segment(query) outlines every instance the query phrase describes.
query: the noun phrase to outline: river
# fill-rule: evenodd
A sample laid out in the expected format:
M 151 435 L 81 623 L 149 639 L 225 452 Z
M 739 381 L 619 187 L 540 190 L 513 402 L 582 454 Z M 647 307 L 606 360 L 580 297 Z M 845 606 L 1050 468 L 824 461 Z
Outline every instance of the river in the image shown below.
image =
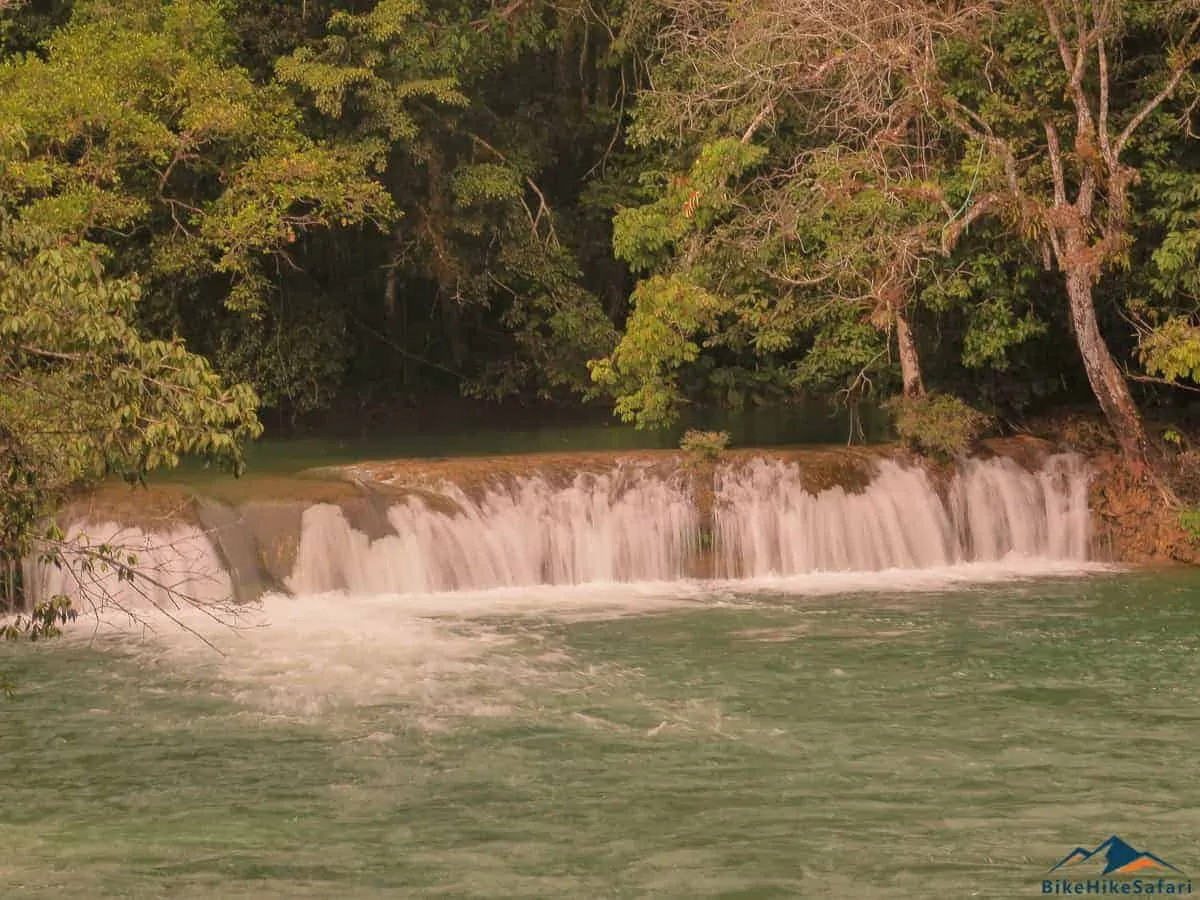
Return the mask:
M 56 643 L 4 646 L 0 667 L 14 684 L 11 699 L 0 698 L 0 896 L 164 898 L 1014 897 L 1040 895 L 1050 868 L 1077 847 L 1094 848 L 1113 834 L 1179 868 L 1148 873 L 1177 879 L 1196 868 L 1200 812 L 1188 797 L 1200 771 L 1200 576 L 1184 570 L 1130 571 L 1087 561 L 1066 533 L 1079 521 L 1030 488 L 1014 492 L 1043 518 L 1009 511 L 1003 531 L 980 521 L 994 491 L 982 487 L 940 546 L 959 533 L 1000 535 L 983 555 L 976 535 L 971 556 L 830 567 L 776 553 L 765 568 L 720 581 L 679 577 L 496 586 L 402 593 L 310 579 L 218 622 L 195 610 L 170 610 L 185 628 L 145 609 L 139 627 L 118 615 L 77 623 Z M 739 525 L 763 547 L 803 543 L 803 527 L 784 507 L 750 497 L 776 530 Z M 1046 554 L 1008 552 L 1018 534 L 1038 535 Z M 834 522 L 850 506 L 818 509 L 817 522 Z M 879 517 L 868 504 L 846 523 Z

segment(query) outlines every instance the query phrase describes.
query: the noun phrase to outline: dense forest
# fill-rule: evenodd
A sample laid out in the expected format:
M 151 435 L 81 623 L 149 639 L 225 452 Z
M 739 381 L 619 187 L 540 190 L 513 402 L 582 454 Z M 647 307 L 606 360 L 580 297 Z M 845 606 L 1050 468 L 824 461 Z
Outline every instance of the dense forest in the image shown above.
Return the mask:
M 1200 374 L 1200 157 L 1195 140 L 1200 4 L 1192 0 L 479 0 L 0 0 L 0 443 L 5 507 L 0 545 L 14 549 L 29 522 L 73 485 L 113 472 L 135 479 L 190 452 L 239 461 L 241 440 L 261 433 L 260 421 L 295 425 L 332 412 L 358 419 L 451 397 L 598 405 L 646 428 L 670 423 L 685 406 L 749 407 L 816 397 L 847 406 L 898 399 L 900 411 L 972 422 L 973 408 L 1014 421 L 1063 404 L 1089 403 L 1103 414 L 1131 464 L 1154 469 L 1160 436 L 1141 419 L 1148 405 L 1183 407 Z

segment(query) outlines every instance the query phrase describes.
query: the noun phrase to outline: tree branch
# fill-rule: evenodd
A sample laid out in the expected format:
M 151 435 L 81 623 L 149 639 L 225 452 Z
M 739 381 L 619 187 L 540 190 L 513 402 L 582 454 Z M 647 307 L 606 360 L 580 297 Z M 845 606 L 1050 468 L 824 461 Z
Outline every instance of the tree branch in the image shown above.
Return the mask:
M 1001 194 L 991 193 L 980 197 L 974 202 L 960 218 L 948 222 L 943 229 L 941 242 L 943 252 L 947 255 L 953 252 L 959 239 L 974 222 L 999 208 L 1002 202 Z
M 1183 384 L 1172 380 L 1152 376 L 1135 374 L 1127 370 L 1125 370 L 1125 377 L 1130 380 L 1140 382 L 1158 384 L 1192 392 L 1200 393 L 1200 387 L 1192 385 Z
M 747 144 L 773 110 L 774 106 L 774 102 L 767 102 L 762 108 L 744 132 L 740 140 L 741 144 Z
M 1200 59 L 1200 46 L 1193 44 L 1189 50 L 1187 45 L 1192 42 L 1200 25 L 1200 17 L 1196 17 L 1189 26 L 1175 51 L 1182 55 L 1170 72 L 1166 85 L 1137 112 L 1117 139 L 1114 146 L 1114 158 L 1118 157 L 1131 137 L 1150 115 L 1166 101 L 1176 89 L 1184 75 L 1194 62 Z
M 481 137 L 473 133 L 467 133 L 473 141 L 519 173 L 525 182 L 538 198 L 539 204 L 536 214 L 530 210 L 523 198 L 521 202 L 524 207 L 534 235 L 540 238 L 539 225 L 544 214 L 548 227 L 548 238 L 554 245 L 558 245 L 559 241 L 553 222 L 551 210 L 542 191 L 530 177 L 521 173 L 519 168 L 512 163 L 503 153 Z
M 1114 170 L 1118 163 L 1117 156 L 1113 151 L 1111 138 L 1108 132 L 1109 126 L 1110 98 L 1110 79 L 1105 40 L 1102 35 L 1098 38 L 1097 45 L 1099 89 L 1098 135 L 1101 151 L 1110 170 Z M 1096 29 L 1100 30 L 1099 21 Z
M 1047 120 L 1043 122 L 1047 140 L 1048 154 L 1052 175 L 1055 207 L 1063 208 L 1069 205 L 1067 198 L 1061 144 L 1056 126 L 1051 121 Z
M 489 29 L 496 18 L 507 23 L 526 4 L 527 0 L 511 0 L 505 6 L 497 10 L 493 8 L 494 18 L 489 15 L 471 21 L 471 25 L 481 32 Z

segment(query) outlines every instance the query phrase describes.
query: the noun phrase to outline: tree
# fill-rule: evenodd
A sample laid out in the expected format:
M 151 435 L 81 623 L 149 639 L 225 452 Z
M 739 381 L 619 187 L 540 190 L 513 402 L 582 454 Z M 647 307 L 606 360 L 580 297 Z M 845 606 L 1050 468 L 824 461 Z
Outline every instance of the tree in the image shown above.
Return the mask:
M 843 397 L 852 403 L 875 390 L 874 379 L 899 362 L 900 390 L 909 398 L 924 395 L 924 379 L 912 318 L 925 282 L 945 270 L 944 251 L 958 244 L 959 233 L 948 234 L 949 197 L 972 181 L 973 171 L 947 158 L 936 133 L 912 109 L 903 84 L 885 75 L 867 87 L 852 80 L 860 71 L 854 60 L 815 59 L 815 72 L 780 62 L 780 46 L 757 42 L 753 11 L 726 28 L 710 6 L 669 4 L 652 90 L 641 95 L 633 137 L 643 146 L 673 145 L 681 156 L 696 159 L 688 170 L 660 182 L 666 188 L 642 207 L 623 210 L 617 217 L 616 251 L 633 266 L 700 286 L 722 311 L 704 324 L 704 347 L 739 351 L 753 393 L 761 395 L 764 370 L 791 387 L 831 389 L 844 378 Z M 647 425 L 650 420 L 639 411 L 655 392 L 660 411 L 677 391 L 668 376 L 649 383 L 630 353 L 649 317 L 635 310 L 619 352 L 594 366 L 595 377 L 617 391 L 622 411 Z M 652 280 L 639 287 L 634 304 L 648 309 L 654 287 L 669 282 Z
M 1124 376 L 1112 357 L 1097 321 L 1095 288 L 1109 272 L 1128 263 L 1135 236 L 1131 230 L 1131 190 L 1139 174 L 1133 147 L 1140 132 L 1183 87 L 1200 55 L 1200 14 L 1194 4 L 1122 3 L 1115 0 L 1044 0 L 1037 4 L 1021 4 L 994 20 L 1004 43 L 977 25 L 962 29 L 959 64 L 944 67 L 952 74 L 948 89 L 937 95 L 945 120 L 988 150 L 997 166 L 990 192 L 974 201 L 965 212 L 964 223 L 986 215 L 1005 216 L 1019 236 L 1032 238 L 1063 275 L 1075 340 L 1091 387 L 1128 460 L 1136 466 L 1149 466 L 1158 455 L 1147 436 Z M 1034 39 L 1052 52 L 1060 65 L 1049 85 L 1024 61 L 1031 47 L 1016 35 L 1032 24 Z M 999 61 L 997 81 L 989 85 L 974 67 L 995 58 Z M 927 71 L 919 83 L 937 85 L 938 71 Z M 1044 153 L 1045 165 L 1030 155 L 1039 149 Z
M 582 271 L 565 233 L 557 201 L 578 193 L 582 178 L 556 195 L 541 182 L 568 140 L 588 146 L 587 106 L 581 112 L 565 93 L 574 75 L 558 85 L 545 81 L 545 68 L 558 63 L 578 26 L 575 16 L 545 3 L 518 3 L 498 9 L 479 3 L 447 4 L 384 0 L 361 12 L 338 11 L 330 18 L 326 35 L 278 61 L 279 78 L 300 91 L 325 118 L 323 129 L 342 140 L 386 146 L 380 178 L 405 214 L 393 226 L 386 257 L 377 264 L 387 276 L 365 315 L 378 336 L 405 359 L 458 376 L 460 387 L 479 396 L 502 397 L 531 387 L 546 396 L 556 387 L 586 388 L 586 359 L 611 347 L 614 332 L 594 296 L 581 285 Z M 445 362 L 432 363 L 417 344 L 419 316 L 440 324 Z M 550 109 L 578 121 L 574 128 L 560 132 L 542 127 Z
M 134 565 L 115 548 L 82 546 L 66 540 L 52 521 L 56 510 L 73 494 L 112 474 L 136 484 L 156 469 L 173 467 L 185 453 L 206 457 L 240 471 L 243 441 L 261 433 L 256 416 L 257 398 L 245 384 L 226 388 L 204 359 L 189 352 L 180 341 L 145 340 L 131 324 L 141 292 L 135 280 L 106 277 L 101 246 L 69 243 L 47 230 L 0 218 L 0 572 L 3 606 L 21 606 L 19 566 L 33 554 L 60 566 L 81 555 L 87 563 L 113 567 L 135 578 Z M 67 608 L 54 598 L 31 620 L 35 629 L 52 628 Z
M 891 3 L 886 0 L 746 0 L 733 16 L 720 0 L 667 1 L 661 56 L 666 75 L 644 99 L 643 115 L 654 114 L 656 128 L 752 135 L 765 124 L 778 123 L 772 140 L 790 142 L 807 171 L 822 156 L 843 160 L 846 150 L 875 185 L 888 184 L 878 202 L 905 207 L 912 229 L 891 233 L 901 257 L 926 257 L 937 234 L 943 254 L 953 252 L 970 226 L 989 218 L 1032 256 L 1060 274 L 1079 354 L 1091 388 L 1131 464 L 1144 467 L 1155 455 L 1126 382 L 1099 329 L 1095 287 L 1128 261 L 1133 241 L 1130 190 L 1146 160 L 1136 142 L 1150 121 L 1168 115 L 1168 104 L 1192 96 L 1191 69 L 1200 54 L 1197 4 L 1102 0 L 1031 0 Z M 860 252 L 842 257 L 870 282 L 878 270 L 870 242 L 885 240 L 890 218 L 882 217 L 853 240 Z M 776 188 L 783 193 L 791 183 L 783 177 Z M 932 166 L 926 149 L 937 150 Z
M 198 0 L 166 4 L 151 0 L 115 3 L 90 0 L 75 4 L 71 19 L 33 53 L 0 61 L 0 204 L 18 223 L 110 247 L 109 270 L 118 275 L 138 272 L 148 290 L 138 310 L 140 322 L 165 339 L 188 331 L 211 351 L 223 345 L 234 359 L 242 341 L 259 348 L 274 321 L 271 302 L 286 273 L 298 271 L 297 250 L 309 234 L 389 222 L 393 205 L 370 171 L 380 147 L 314 140 L 304 131 L 300 109 L 280 84 L 260 84 L 234 60 L 238 36 L 230 32 L 222 4 Z M 309 374 L 295 365 L 262 380 L 285 393 Z M 208 334 L 198 335 L 190 325 L 204 320 Z M 263 355 L 263 368 L 282 355 Z

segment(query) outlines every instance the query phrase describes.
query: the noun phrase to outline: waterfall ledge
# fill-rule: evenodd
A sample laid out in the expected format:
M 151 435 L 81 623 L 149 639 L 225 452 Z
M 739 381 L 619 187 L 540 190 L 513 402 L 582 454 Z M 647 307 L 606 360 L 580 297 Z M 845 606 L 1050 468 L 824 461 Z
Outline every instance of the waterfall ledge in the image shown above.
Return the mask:
M 245 600 L 269 590 L 298 593 L 420 594 L 501 588 L 717 578 L 729 580 L 828 573 L 916 570 L 1018 559 L 1085 562 L 1090 554 L 1089 467 L 1081 456 L 1044 451 L 1018 462 L 1012 453 L 964 461 L 952 470 L 935 471 L 894 454 L 862 449 L 833 451 L 739 452 L 711 465 L 683 465 L 680 454 L 590 455 L 541 467 L 528 458 L 476 461 L 373 463 L 338 471 L 339 482 L 318 482 L 311 498 L 247 495 L 241 504 L 192 495 L 167 522 L 131 522 L 128 515 L 107 517 L 95 506 L 68 524 L 76 538 L 128 547 L 153 574 L 149 587 L 93 573 L 93 586 L 123 605 L 164 602 L 173 587 L 188 596 Z M 81 572 L 29 563 L 26 576 L 35 596 L 79 592 Z

